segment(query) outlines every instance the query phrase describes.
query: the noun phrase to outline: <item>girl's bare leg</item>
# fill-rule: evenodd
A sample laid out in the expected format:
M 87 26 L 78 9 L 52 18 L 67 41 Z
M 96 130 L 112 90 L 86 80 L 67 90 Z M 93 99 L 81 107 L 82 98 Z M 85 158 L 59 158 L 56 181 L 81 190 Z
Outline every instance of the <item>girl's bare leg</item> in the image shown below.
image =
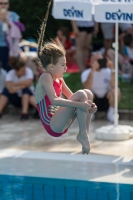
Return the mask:
M 89 127 L 91 120 L 91 113 L 87 112 L 87 116 L 86 125 L 87 133 L 89 133 Z M 91 91 L 87 89 L 84 89 L 85 93 L 86 92 L 88 100 L 92 101 L 93 103 L 93 95 Z
M 77 111 L 77 115 L 79 127 L 79 134 L 77 135 L 77 139 L 82 145 L 82 152 L 83 154 L 86 153 L 88 154 L 90 150 L 90 144 L 87 131 L 86 127 L 87 115 L 88 115 L 87 112 L 82 111 L 82 110 L 78 108 L 76 109 Z
M 64 131 L 65 129 L 69 127 L 72 120 L 74 120 L 74 108 L 64 107 L 60 107 L 59 109 L 54 115 L 51 119 L 50 124 L 51 128 L 56 132 L 60 133 Z M 87 114 L 88 112 L 83 111 L 79 108 L 76 108 L 78 121 L 79 123 L 79 133 L 77 137 L 78 141 L 82 144 L 83 150 L 86 150 L 83 152 L 89 153 L 90 147 L 90 146 L 88 138 L 86 126 Z M 84 102 L 88 100 L 88 97 L 85 91 L 81 90 L 78 91 L 72 95 L 69 99 L 75 101 L 79 101 Z M 90 98 L 93 99 L 93 97 Z
M 91 109 L 91 112 L 87 112 L 86 125 L 86 129 L 88 136 L 89 139 L 89 128 L 91 120 L 91 113 L 95 113 L 97 111 L 97 107 L 95 105 L 95 107 Z M 91 91 L 87 89 L 84 89 L 84 90 L 87 95 L 88 100 L 91 102 L 93 102 L 93 95 Z M 82 152 L 83 154 L 87 152 L 86 151 L 83 147 Z M 78 138 L 82 139 L 80 136 L 79 134 L 77 140 Z
M 86 125 L 86 129 L 88 136 L 88 140 L 89 138 L 89 128 L 91 120 L 91 113 L 89 112 L 87 112 Z M 88 100 L 93 101 L 93 95 L 91 91 L 87 89 L 84 89 L 84 90 L 87 95 Z M 85 149 L 83 147 L 82 151 L 83 155 L 85 153 Z M 79 137 L 76 139 L 80 138 L 80 135 L 76 136 Z

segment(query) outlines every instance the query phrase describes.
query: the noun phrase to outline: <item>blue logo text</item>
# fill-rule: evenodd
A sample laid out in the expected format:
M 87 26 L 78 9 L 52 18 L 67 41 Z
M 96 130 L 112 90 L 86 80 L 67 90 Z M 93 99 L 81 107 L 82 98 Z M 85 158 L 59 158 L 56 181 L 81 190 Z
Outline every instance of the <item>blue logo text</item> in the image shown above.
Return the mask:
M 83 10 L 75 10 L 73 6 L 71 9 L 63 9 L 63 13 L 66 18 L 68 16 L 71 17 L 83 18 Z
M 128 21 L 133 21 L 133 13 L 122 13 L 120 9 L 118 12 L 112 12 L 114 13 L 106 12 L 105 14 L 105 18 L 108 20 L 112 20 L 110 19 L 121 21 L 119 20 Z
M 115 2 L 122 2 L 123 0 L 101 0 L 104 2 L 110 2 L 108 1 Z M 133 0 L 124 0 L 124 2 L 127 3 L 132 2 Z

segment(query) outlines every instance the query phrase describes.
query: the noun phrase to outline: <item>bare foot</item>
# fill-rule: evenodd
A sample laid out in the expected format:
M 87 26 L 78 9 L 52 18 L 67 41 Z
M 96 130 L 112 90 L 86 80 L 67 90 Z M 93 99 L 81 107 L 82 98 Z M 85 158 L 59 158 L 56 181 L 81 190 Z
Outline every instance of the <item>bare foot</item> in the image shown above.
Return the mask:
M 82 135 L 79 133 L 77 136 L 77 140 L 81 143 L 82 147 L 82 153 L 85 154 L 86 153 L 87 155 L 90 151 L 90 145 L 87 134 L 86 136 Z

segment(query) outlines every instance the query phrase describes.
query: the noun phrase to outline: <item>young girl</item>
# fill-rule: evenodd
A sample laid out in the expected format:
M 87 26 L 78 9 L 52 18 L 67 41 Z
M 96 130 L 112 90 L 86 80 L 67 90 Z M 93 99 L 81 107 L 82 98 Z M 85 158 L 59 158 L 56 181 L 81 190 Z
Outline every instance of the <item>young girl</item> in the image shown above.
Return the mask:
M 63 79 L 63 76 L 67 69 L 66 64 L 65 52 L 64 48 L 61 43 L 56 41 L 56 43 L 52 42 L 46 42 L 44 45 L 43 42 L 44 34 L 50 6 L 51 1 L 48 6 L 48 10 L 45 18 L 42 23 L 41 30 L 38 42 L 38 56 L 40 60 L 41 66 L 46 70 L 40 77 L 36 89 L 35 94 L 37 106 L 40 118 L 44 127 L 49 134 L 54 137 L 59 137 L 66 133 L 76 118 L 78 118 L 79 128 L 79 133 L 77 136 L 77 140 L 81 143 L 82 147 L 82 154 L 88 154 L 90 150 L 90 145 L 88 137 L 89 126 L 91 113 L 96 112 L 97 108 L 93 102 L 92 104 L 93 96 L 90 90 L 80 90 L 73 94 L 71 90 L 68 88 Z M 65 97 L 67 98 L 63 98 L 63 94 Z

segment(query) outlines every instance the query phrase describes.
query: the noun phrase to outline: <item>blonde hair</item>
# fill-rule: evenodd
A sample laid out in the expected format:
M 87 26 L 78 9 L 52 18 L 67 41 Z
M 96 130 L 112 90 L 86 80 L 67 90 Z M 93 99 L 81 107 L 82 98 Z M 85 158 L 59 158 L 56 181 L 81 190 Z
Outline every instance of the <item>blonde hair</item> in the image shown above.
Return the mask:
M 40 61 L 39 64 L 40 65 L 45 69 L 46 69 L 49 64 L 55 64 L 53 65 L 57 64 L 59 58 L 63 56 L 65 56 L 66 53 L 64 48 L 60 41 L 57 38 L 56 42 L 52 41 L 52 40 L 49 42 L 44 42 L 44 38 L 46 26 L 47 21 L 49 12 L 50 6 L 52 2 L 52 0 L 50 0 L 46 14 L 41 26 L 40 31 L 38 42 L 38 56 Z

